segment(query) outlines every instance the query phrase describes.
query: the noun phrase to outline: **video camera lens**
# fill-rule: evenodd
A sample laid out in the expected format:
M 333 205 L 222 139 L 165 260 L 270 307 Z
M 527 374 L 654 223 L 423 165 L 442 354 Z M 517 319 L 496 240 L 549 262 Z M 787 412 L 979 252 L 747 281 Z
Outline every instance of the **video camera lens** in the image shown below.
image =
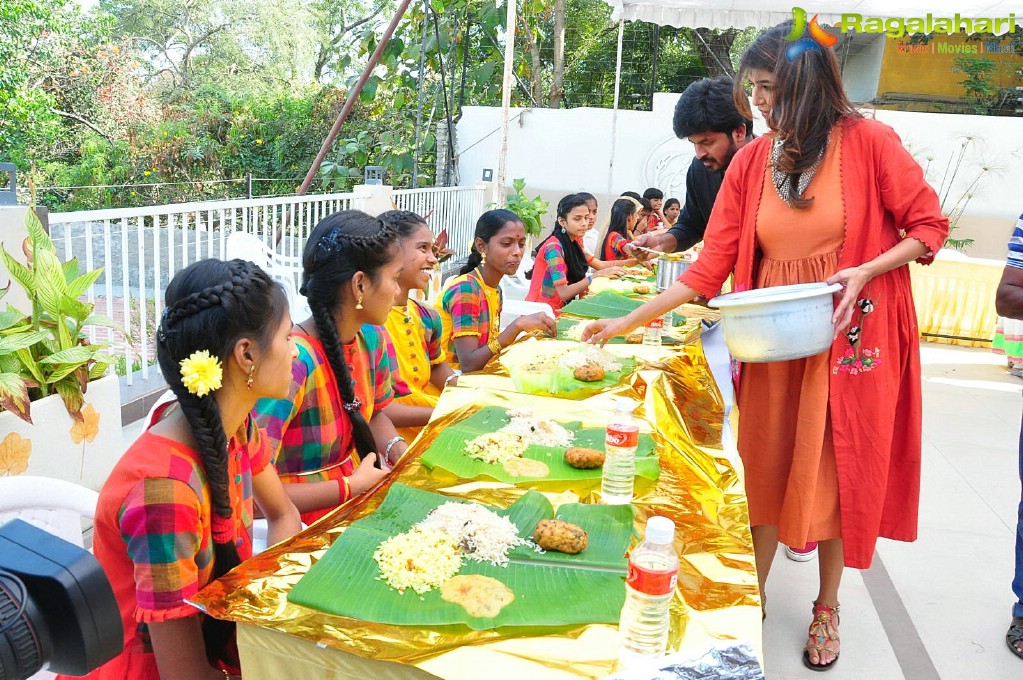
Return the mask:
M 56 673 L 84 675 L 119 654 L 123 647 L 123 629 L 117 603 L 105 574 L 93 555 L 80 548 L 21 520 L 13 520 L 0 527 L 0 680 L 24 680 L 45 667 Z

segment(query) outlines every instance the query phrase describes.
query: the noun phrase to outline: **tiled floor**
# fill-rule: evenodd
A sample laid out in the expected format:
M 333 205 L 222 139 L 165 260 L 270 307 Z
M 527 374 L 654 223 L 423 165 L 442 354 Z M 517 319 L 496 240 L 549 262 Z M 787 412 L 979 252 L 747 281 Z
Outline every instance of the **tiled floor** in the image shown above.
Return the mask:
M 868 572 L 846 571 L 841 593 L 843 650 L 838 665 L 826 676 L 834 680 L 1023 679 L 1023 662 L 1010 654 L 1003 639 L 1010 619 L 1013 535 L 1020 494 L 1017 451 L 1023 381 L 1008 374 L 1004 360 L 987 350 L 961 348 L 927 343 L 922 345 L 924 409 L 924 455 L 919 540 L 911 544 L 880 541 L 874 567 Z M 765 664 L 768 680 L 819 677 L 801 665 L 801 653 L 810 616 L 810 603 L 816 592 L 816 562 L 793 563 L 779 553 L 769 583 L 769 615 L 764 627 Z M 124 428 L 126 445 L 139 434 L 140 422 Z

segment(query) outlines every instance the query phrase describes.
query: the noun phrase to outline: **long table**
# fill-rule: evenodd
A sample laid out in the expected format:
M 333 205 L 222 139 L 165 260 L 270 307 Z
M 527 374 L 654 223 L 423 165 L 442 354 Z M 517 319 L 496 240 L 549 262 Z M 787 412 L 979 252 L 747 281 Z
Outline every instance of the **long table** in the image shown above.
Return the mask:
M 288 602 L 287 592 L 350 524 L 376 510 L 393 481 L 456 497 L 506 507 L 525 490 L 487 479 L 453 480 L 425 469 L 417 461 L 446 426 L 470 405 L 525 407 L 559 419 L 593 425 L 606 424 L 613 397 L 628 396 L 642 402 L 638 413 L 660 440 L 661 477 L 655 485 L 634 501 L 637 537 L 650 514 L 667 515 L 677 523 L 676 546 L 681 562 L 679 584 L 672 605 L 670 652 L 688 654 L 727 639 L 747 641 L 760 657 L 761 643 L 760 602 L 743 486 L 725 416 L 731 401 L 727 357 L 717 329 L 707 337 L 713 370 L 699 340 L 670 350 L 628 345 L 608 346 L 613 352 L 635 354 L 640 367 L 618 386 L 578 402 L 511 392 L 510 380 L 496 361 L 482 375 L 464 376 L 457 387 L 446 389 L 433 417 L 388 481 L 367 497 L 351 501 L 295 537 L 260 554 L 205 589 L 195 600 L 213 616 L 238 621 L 238 646 L 246 679 L 379 677 L 418 678 L 599 678 L 614 671 L 618 641 L 616 625 L 596 624 L 553 629 L 471 631 L 458 626 L 427 629 L 377 624 L 327 614 Z M 544 491 L 553 504 L 597 501 L 591 490 Z M 727 387 L 724 396 L 718 389 L 718 381 Z

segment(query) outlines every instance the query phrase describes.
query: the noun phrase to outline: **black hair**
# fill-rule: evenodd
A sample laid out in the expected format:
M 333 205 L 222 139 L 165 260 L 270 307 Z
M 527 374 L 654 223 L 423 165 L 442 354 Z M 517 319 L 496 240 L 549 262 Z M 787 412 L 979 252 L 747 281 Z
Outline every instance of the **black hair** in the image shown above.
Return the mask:
M 578 242 L 569 236 L 565 228 L 556 222 L 552 234 L 542 241 L 533 252 L 534 259 L 545 243 L 552 238 L 558 240 L 562 247 L 567 268 L 567 277 L 569 284 L 575 283 L 585 278 L 588 268 L 584 252 Z M 560 200 L 557 207 L 557 219 L 567 218 L 568 214 L 575 208 L 586 205 L 586 200 L 578 194 L 569 194 Z M 534 270 L 530 270 L 526 275 L 526 279 L 531 279 Z
M 269 347 L 288 307 L 285 291 L 254 263 L 238 259 L 227 261 L 207 259 L 193 263 L 176 274 L 166 288 L 164 313 L 157 334 L 157 359 L 163 376 L 188 424 L 206 476 L 212 507 L 214 561 L 212 574 L 215 580 L 240 563 L 233 531 L 219 530 L 232 516 L 231 481 L 228 477 L 229 433 L 225 432 L 221 412 L 212 392 L 201 396 L 191 393 L 182 382 L 180 362 L 198 351 L 206 351 L 225 365 L 239 339 L 251 336 L 261 347 Z M 202 629 L 207 659 L 212 665 L 222 660 L 234 663 L 227 646 L 234 633 L 234 623 L 203 617 Z
M 327 216 L 316 225 L 310 234 L 303 253 L 303 276 L 300 293 L 307 297 L 315 324 L 329 364 L 337 382 L 343 407 L 351 422 L 355 447 L 360 457 L 365 457 L 376 449 L 372 433 L 363 415 L 354 390 L 354 383 L 344 358 L 335 318 L 343 302 L 341 288 L 361 271 L 374 281 L 380 268 L 391 262 L 401 248 L 397 246 L 398 230 L 383 221 L 358 210 L 345 210 Z
M 734 82 L 727 76 L 720 76 L 716 78 L 704 78 L 689 85 L 680 97 L 675 107 L 673 118 L 673 131 L 678 138 L 683 139 L 705 132 L 715 132 L 728 134 L 745 125 L 747 137 L 752 134 L 753 122 L 737 110 L 733 94 Z
M 584 202 L 592 201 L 596 203 L 597 201 L 596 197 L 592 194 L 588 192 L 578 192 L 576 195 L 582 198 Z
M 642 200 L 642 196 L 637 193 L 633 191 L 627 191 L 620 194 L 622 196 L 627 196 L 633 198 L 637 200 Z
M 610 219 L 607 232 L 602 243 L 600 253 L 602 258 L 606 250 L 606 248 L 612 233 L 617 233 L 627 237 L 628 235 L 627 231 L 628 217 L 636 213 L 638 209 L 634 201 L 627 198 L 619 198 L 612 204 L 610 212 Z
M 411 237 L 423 226 L 428 226 L 426 220 L 415 212 L 400 210 L 391 210 L 380 214 L 377 218 L 387 226 L 395 230 L 399 239 L 406 239 Z
M 521 218 L 515 213 L 506 209 L 495 209 L 484 212 L 477 221 L 467 263 L 460 270 L 460 274 L 467 274 L 479 266 L 482 262 L 482 254 L 476 247 L 476 240 L 480 239 L 486 244 L 509 223 L 522 223 Z
M 663 199 L 664 195 L 661 190 L 653 187 L 646 189 L 641 197 L 648 200 Z
M 640 204 L 641 208 L 648 211 L 652 211 L 652 206 L 650 202 L 647 198 L 641 198 L 637 199 Z
M 673 205 L 680 205 L 679 199 L 675 198 L 668 198 L 664 203 L 662 207 L 662 211 L 665 211 Z

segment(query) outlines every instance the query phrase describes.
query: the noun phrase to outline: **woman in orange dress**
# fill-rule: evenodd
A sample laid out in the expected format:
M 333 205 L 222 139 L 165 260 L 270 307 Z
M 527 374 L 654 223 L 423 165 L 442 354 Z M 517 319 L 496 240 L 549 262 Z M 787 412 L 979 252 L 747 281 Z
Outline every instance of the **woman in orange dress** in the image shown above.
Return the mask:
M 829 351 L 801 360 L 742 366 L 735 374 L 740 421 L 737 445 L 744 464 L 751 526 L 762 593 L 779 541 L 791 546 L 818 540 L 820 581 L 803 662 L 813 670 L 831 669 L 839 656 L 838 591 L 844 567 L 869 568 L 878 536 L 907 541 L 916 539 L 921 453 L 921 407 L 918 332 L 907 263 L 930 263 L 949 232 L 935 193 L 895 133 L 883 123 L 863 118 L 846 99 L 835 55 L 828 49 L 801 49 L 788 60 L 790 21 L 762 34 L 741 57 L 741 76 L 752 81 L 754 102 L 774 130 L 738 151 L 728 171 L 709 223 L 702 255 L 670 289 L 624 318 L 590 325 L 590 341 L 602 341 L 629 331 L 698 295 L 714 296 L 729 273 L 734 272 L 736 290 L 821 281 L 843 285 L 833 316 L 837 334 Z M 736 106 L 749 116 L 742 78 L 736 80 Z

